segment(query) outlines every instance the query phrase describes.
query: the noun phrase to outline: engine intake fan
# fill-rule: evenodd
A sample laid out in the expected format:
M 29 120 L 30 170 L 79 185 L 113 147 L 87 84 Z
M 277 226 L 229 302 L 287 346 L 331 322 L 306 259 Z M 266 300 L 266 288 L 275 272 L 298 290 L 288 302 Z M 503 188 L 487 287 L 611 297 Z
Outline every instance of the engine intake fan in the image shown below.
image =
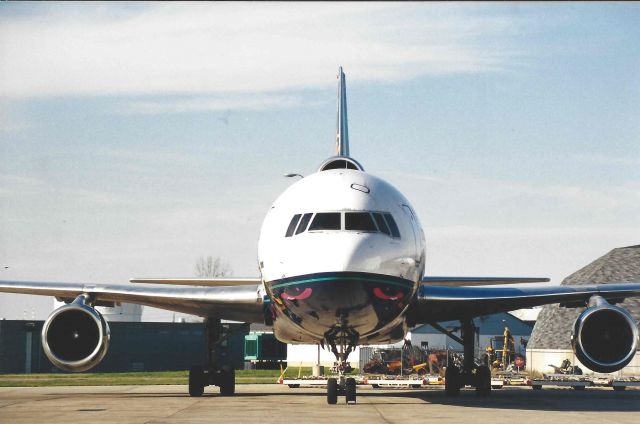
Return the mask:
M 90 295 L 84 294 L 77 297 L 74 302 L 63 306 L 55 310 L 45 321 L 42 332 L 42 345 L 46 356 L 55 366 L 63 370 L 73 372 L 82 372 L 94 367 L 103 359 L 107 352 L 110 338 L 110 331 L 107 323 L 99 312 L 87 304 Z
M 593 296 L 589 302 L 589 307 L 579 316 L 574 325 L 574 331 L 572 337 L 572 346 L 577 358 L 587 367 L 596 372 L 608 373 L 618 371 L 627 365 L 635 356 L 638 343 L 638 327 L 634 319 L 627 310 L 610 304 L 600 296 Z

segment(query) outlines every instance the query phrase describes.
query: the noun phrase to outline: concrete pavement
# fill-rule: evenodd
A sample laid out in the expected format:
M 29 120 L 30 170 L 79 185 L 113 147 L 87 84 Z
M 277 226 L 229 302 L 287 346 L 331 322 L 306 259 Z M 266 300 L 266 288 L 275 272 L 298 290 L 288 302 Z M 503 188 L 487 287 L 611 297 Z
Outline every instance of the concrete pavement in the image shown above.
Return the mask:
M 192 398 L 187 395 L 185 386 L 139 386 L 0 388 L 0 423 L 14 424 L 33 423 L 62 424 L 90 422 L 122 424 L 155 423 L 296 423 L 300 422 L 311 423 L 399 423 L 433 421 L 439 424 L 468 422 L 494 424 L 543 424 L 547 422 L 557 424 L 622 423 L 637 424 L 640 420 L 640 389 L 616 393 L 611 389 L 589 389 L 579 392 L 569 389 L 545 389 L 535 392 L 529 388 L 507 388 L 493 392 L 490 398 L 478 398 L 473 390 L 466 390 L 456 399 L 445 398 L 442 388 L 414 389 L 374 389 L 368 386 L 358 386 L 358 404 L 345 406 L 343 396 L 337 405 L 327 405 L 324 390 L 303 388 L 291 389 L 286 386 L 266 385 L 237 385 L 237 396 L 220 398 L 217 388 L 209 387 L 202 398 Z

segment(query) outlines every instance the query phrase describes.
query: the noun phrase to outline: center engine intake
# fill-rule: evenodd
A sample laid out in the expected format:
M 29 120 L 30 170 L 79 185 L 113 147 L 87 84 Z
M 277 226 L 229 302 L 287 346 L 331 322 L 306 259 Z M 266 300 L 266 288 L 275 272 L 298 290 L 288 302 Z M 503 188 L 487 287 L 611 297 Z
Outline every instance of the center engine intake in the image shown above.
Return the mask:
M 572 346 L 578 360 L 587 367 L 596 372 L 608 373 L 618 371 L 627 365 L 635 356 L 638 343 L 638 327 L 634 319 L 627 310 L 610 304 L 600 296 L 593 296 L 590 301 L 590 306 L 579 316 L 574 325 L 574 331 L 572 337 Z
M 81 295 L 73 302 L 56 309 L 45 321 L 42 332 L 42 345 L 46 356 L 55 366 L 63 370 L 73 372 L 80 372 L 85 371 L 95 366 L 103 359 L 107 352 L 110 338 L 110 331 L 107 323 L 99 312 L 85 303 L 88 295 Z

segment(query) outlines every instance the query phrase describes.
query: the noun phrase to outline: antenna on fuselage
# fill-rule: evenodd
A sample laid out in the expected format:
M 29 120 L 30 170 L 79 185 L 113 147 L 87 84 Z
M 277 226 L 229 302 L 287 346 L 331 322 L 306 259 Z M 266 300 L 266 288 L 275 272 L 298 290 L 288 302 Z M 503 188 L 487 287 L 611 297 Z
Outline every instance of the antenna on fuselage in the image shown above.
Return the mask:
M 337 121 L 336 148 L 336 155 L 348 157 L 349 155 L 349 145 L 348 132 L 347 113 L 346 86 L 345 75 L 341 66 L 339 67 L 338 80 L 339 80 L 338 89 Z

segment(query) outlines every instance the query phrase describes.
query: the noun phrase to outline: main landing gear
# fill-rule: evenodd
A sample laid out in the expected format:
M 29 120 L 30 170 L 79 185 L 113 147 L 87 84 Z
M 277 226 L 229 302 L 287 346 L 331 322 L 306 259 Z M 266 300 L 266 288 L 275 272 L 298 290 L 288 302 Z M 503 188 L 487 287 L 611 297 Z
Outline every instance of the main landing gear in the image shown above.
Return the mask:
M 346 378 L 344 373 L 350 369 L 347 359 L 349 355 L 353 350 L 356 344 L 358 338 L 358 334 L 351 330 L 342 328 L 344 329 L 328 333 L 325 338 L 335 356 L 337 361 L 335 364 L 338 374 L 337 378 L 329 378 L 327 382 L 327 404 L 336 404 L 339 395 L 344 395 L 347 404 L 356 404 L 356 383 L 354 378 Z
M 189 372 L 189 395 L 197 397 L 202 395 L 206 386 L 213 385 L 220 387 L 220 396 L 232 396 L 235 392 L 235 373 L 232 365 L 227 361 L 223 361 L 219 364 L 216 363 L 216 359 L 220 360 L 221 355 L 216 355 L 218 348 L 225 348 L 227 342 L 226 338 L 228 329 L 223 326 L 219 319 L 207 318 L 205 328 L 207 353 L 206 357 L 207 363 L 206 367 L 198 366 L 193 366 Z
M 464 358 L 462 367 L 459 367 L 450 361 L 445 373 L 445 395 L 452 397 L 458 395 L 462 386 L 469 385 L 475 387 L 477 396 L 486 396 L 490 395 L 491 389 L 491 373 L 487 364 L 477 366 L 474 361 L 475 341 L 475 333 L 476 329 L 472 320 L 468 319 L 461 321 L 462 338 L 461 341 L 464 347 Z

